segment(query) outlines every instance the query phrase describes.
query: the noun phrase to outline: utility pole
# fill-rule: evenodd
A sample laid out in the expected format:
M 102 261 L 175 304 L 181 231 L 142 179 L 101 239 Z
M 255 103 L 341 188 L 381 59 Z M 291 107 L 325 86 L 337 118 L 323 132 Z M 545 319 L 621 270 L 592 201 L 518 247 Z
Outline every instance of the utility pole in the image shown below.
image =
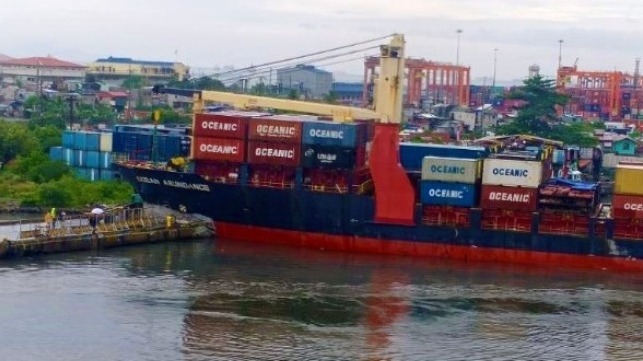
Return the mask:
M 496 72 L 497 60 L 497 56 L 498 48 L 494 48 L 493 68 L 493 69 L 493 71 L 492 76 L 493 74 L 492 81 L 492 90 L 494 86 L 495 88 L 496 82 Z
M 73 95 L 69 95 L 66 99 L 69 105 L 69 130 L 72 130 L 73 120 L 74 122 L 73 112 L 75 99 Z
M 460 34 L 464 31 L 461 29 L 457 29 L 456 31 L 457 35 L 457 39 L 456 56 L 456 67 L 459 66 L 459 62 L 460 44 Z
M 559 49 L 558 66 L 558 70 L 560 70 L 562 66 L 562 46 L 563 40 L 561 39 L 557 42 L 559 42 Z

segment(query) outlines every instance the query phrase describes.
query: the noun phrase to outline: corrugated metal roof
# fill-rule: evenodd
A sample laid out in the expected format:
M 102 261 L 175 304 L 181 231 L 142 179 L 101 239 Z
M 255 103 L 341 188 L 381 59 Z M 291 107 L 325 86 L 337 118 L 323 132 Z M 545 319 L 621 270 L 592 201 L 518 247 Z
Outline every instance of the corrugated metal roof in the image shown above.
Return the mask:
M 153 65 L 154 66 L 164 66 L 171 67 L 175 64 L 171 62 L 155 61 L 135 60 L 131 58 L 121 57 L 115 57 L 109 56 L 111 57 L 98 59 L 97 58 L 96 62 L 107 63 L 131 64 Z
M 52 57 L 30 57 L 28 58 L 18 58 L 1 61 L 0 60 L 0 64 L 7 66 L 15 66 L 38 67 L 63 68 L 77 68 L 82 69 L 86 66 L 62 60 Z

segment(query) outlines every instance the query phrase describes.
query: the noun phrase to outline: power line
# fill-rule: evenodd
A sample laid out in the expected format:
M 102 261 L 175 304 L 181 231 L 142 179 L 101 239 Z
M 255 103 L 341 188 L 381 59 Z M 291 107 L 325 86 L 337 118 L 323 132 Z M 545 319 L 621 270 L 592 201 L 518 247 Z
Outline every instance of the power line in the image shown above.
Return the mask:
M 389 38 L 395 34 L 390 34 L 388 35 L 347 45 L 333 48 L 325 50 L 315 52 L 303 55 L 269 62 L 257 65 L 247 67 L 214 74 L 213 77 L 217 77 L 222 75 L 254 69 L 264 67 L 275 65 L 281 63 L 292 61 L 332 52 L 343 49 L 365 44 L 384 39 Z
M 291 66 L 287 67 L 284 67 L 271 70 L 263 70 L 248 76 L 239 76 L 231 78 L 226 79 L 225 82 L 229 83 L 230 82 L 234 83 L 234 82 L 245 79 L 250 79 L 263 78 L 262 74 L 263 75 L 269 74 L 271 71 L 275 70 L 279 71 L 280 70 L 284 71 L 287 70 L 293 70 L 297 68 L 296 66 Z M 357 60 L 362 60 L 369 55 L 363 56 L 327 63 L 319 64 L 314 65 L 321 66 L 325 66 L 334 65 L 338 64 L 345 63 Z
M 249 74 L 238 74 L 232 77 L 223 79 L 217 79 L 224 82 L 234 81 L 247 78 L 254 78 L 258 76 L 256 75 L 269 73 L 274 70 L 278 71 L 292 69 L 296 68 L 296 64 L 291 64 L 280 68 L 274 69 L 271 68 L 267 69 L 262 69 Z M 372 46 L 374 47 L 369 47 L 334 55 L 316 58 L 307 61 L 307 64 L 314 64 L 321 61 L 333 59 L 365 51 L 375 49 L 380 47 L 378 46 Z M 351 60 L 363 59 L 363 57 L 359 57 Z M 326 65 L 332 65 L 337 63 L 332 63 L 330 64 L 323 64 Z

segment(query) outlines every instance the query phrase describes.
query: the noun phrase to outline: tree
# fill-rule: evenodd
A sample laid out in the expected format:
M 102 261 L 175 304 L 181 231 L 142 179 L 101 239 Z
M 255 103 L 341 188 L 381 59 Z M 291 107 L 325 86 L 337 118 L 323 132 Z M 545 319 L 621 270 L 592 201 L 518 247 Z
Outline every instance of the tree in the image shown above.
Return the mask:
M 128 89 L 138 89 L 142 88 L 145 84 L 146 83 L 145 78 L 144 80 L 142 76 L 134 75 L 129 77 L 122 82 L 122 87 Z
M 519 109 L 518 114 L 512 123 L 498 128 L 497 133 L 503 134 L 523 133 L 545 137 L 550 137 L 553 133 L 554 126 L 561 123 L 557 114 L 557 107 L 566 105 L 569 100 L 568 96 L 557 92 L 555 88 L 555 81 L 551 79 L 545 79 L 539 75 L 524 80 L 524 86 L 512 90 L 509 95 L 509 99 L 516 99 L 524 101 L 524 105 Z

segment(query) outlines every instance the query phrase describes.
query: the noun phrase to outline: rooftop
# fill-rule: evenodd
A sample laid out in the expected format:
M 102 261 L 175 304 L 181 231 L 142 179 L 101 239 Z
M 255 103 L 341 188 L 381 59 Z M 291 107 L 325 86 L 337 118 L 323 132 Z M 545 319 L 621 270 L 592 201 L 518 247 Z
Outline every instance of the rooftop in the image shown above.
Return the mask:
M 0 60 L 0 65 L 9 66 L 41 67 L 50 68 L 71 68 L 84 69 L 86 66 L 62 60 L 49 56 L 47 57 L 39 57 L 17 58 L 5 60 Z
M 137 64 L 157 66 L 164 66 L 171 67 L 175 64 L 171 62 L 155 61 L 136 60 L 131 58 L 121 57 L 114 57 L 110 56 L 107 58 L 101 58 L 96 60 L 96 62 L 107 63 L 131 64 Z

